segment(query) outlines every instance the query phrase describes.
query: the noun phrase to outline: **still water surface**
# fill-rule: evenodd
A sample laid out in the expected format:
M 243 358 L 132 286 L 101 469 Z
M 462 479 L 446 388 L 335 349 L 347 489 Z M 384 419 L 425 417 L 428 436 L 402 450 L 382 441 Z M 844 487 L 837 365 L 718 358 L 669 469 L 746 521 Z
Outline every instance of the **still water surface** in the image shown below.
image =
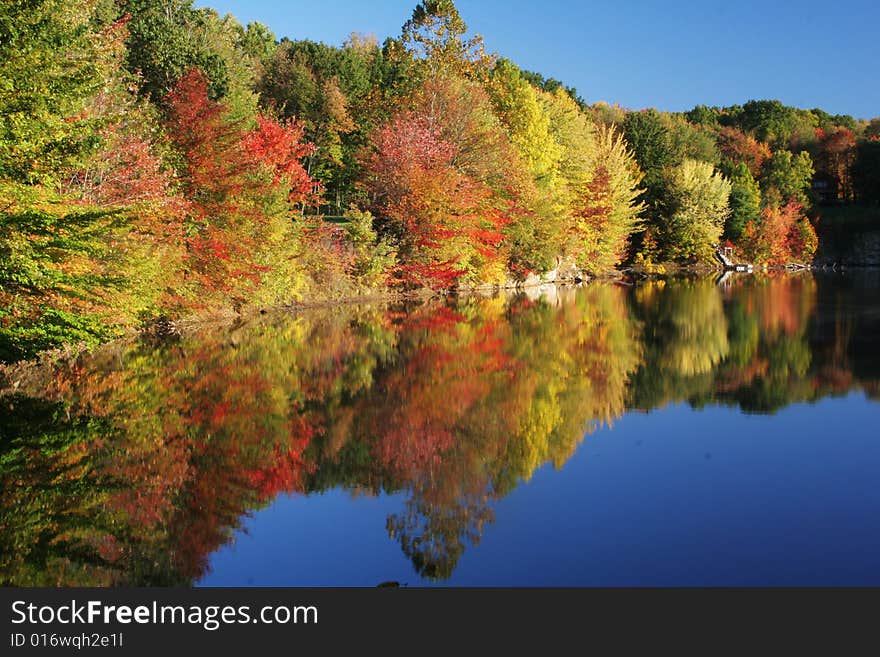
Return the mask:
M 641 283 L 632 287 L 604 284 L 519 296 L 402 306 L 363 306 L 271 318 L 201 331 L 169 344 L 117 344 L 67 363 L 22 374 L 18 386 L 0 399 L 0 580 L 3 584 L 369 586 L 388 581 L 411 585 L 879 585 L 880 565 L 880 274 L 741 277 L 719 287 L 712 279 Z

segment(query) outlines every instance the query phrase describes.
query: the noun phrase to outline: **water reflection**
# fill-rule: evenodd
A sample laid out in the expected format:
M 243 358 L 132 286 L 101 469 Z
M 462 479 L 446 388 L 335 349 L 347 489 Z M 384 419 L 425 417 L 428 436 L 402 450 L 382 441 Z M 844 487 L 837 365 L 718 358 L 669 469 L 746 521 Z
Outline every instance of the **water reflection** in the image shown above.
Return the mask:
M 449 578 L 463 552 L 478 544 L 486 524 L 493 522 L 493 505 L 548 463 L 562 467 L 588 434 L 632 409 L 649 410 L 684 401 L 696 408 L 718 403 L 767 414 L 791 404 L 862 389 L 876 399 L 880 390 L 877 276 L 818 278 L 800 276 L 742 277 L 719 288 L 710 280 L 648 282 L 631 288 L 604 284 L 560 291 L 552 298 L 491 298 L 403 307 L 371 307 L 313 313 L 206 330 L 167 345 L 117 344 L 74 362 L 15 373 L 0 401 L 0 583 L 22 585 L 187 585 L 205 575 L 209 556 L 229 541 L 245 514 L 267 506 L 281 493 L 309 494 L 339 488 L 363 495 L 404 492 L 403 507 L 387 517 L 386 528 L 423 578 Z

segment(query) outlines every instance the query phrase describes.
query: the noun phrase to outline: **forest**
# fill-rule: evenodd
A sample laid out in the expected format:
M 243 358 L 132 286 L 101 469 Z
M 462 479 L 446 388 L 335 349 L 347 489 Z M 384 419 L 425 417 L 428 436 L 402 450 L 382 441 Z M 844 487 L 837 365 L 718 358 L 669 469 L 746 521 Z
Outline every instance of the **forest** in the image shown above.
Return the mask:
M 344 300 L 382 292 L 449 291 L 480 286 L 504 286 L 567 269 L 585 277 L 605 274 L 623 265 L 651 272 L 711 261 L 714 244 L 728 244 L 743 259 L 760 265 L 809 264 L 816 255 L 825 209 L 855 208 L 873 217 L 880 203 L 880 118 L 868 120 L 791 107 L 774 100 L 753 100 L 731 107 L 698 106 L 683 114 L 586 103 L 575 89 L 486 51 L 481 37 L 469 33 L 452 0 L 426 0 L 417 5 L 398 36 L 384 41 L 354 32 L 341 46 L 278 37 L 260 23 L 247 24 L 184 0 L 12 0 L 0 6 L 0 362 L 13 362 L 65 344 L 95 345 L 148 322 L 286 305 L 311 299 Z

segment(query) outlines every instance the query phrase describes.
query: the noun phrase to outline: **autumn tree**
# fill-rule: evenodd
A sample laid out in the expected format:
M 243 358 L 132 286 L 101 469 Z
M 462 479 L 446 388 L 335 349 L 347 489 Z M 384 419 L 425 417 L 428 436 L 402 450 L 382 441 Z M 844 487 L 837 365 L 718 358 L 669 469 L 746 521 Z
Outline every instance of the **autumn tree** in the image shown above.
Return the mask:
M 150 103 L 137 97 L 135 90 L 139 78 L 128 73 L 124 67 L 129 16 L 114 22 L 102 31 L 101 55 L 107 62 L 102 89 L 90 99 L 82 114 L 82 118 L 95 125 L 94 138 L 96 145 L 62 183 L 62 189 L 66 193 L 78 196 L 81 201 L 101 205 L 125 206 L 137 203 L 151 203 L 151 212 L 161 214 L 160 209 L 172 205 L 172 172 L 161 156 L 164 146 L 156 135 L 160 115 Z
M 355 195 L 354 182 L 360 174 L 356 153 L 366 144 L 368 134 L 391 115 L 384 96 L 384 57 L 374 42 L 367 41 L 336 48 L 310 41 L 283 41 L 266 64 L 257 86 L 261 96 L 261 102 L 268 110 L 286 118 L 295 118 L 304 125 L 307 139 L 317 146 L 305 165 L 309 175 L 321 182 L 326 194 L 325 202 L 332 207 L 331 213 L 340 215 Z
M 554 103 L 548 101 L 551 97 L 528 83 L 517 67 L 507 60 L 501 59 L 494 67 L 487 87 L 495 111 L 505 129 L 514 155 L 510 160 L 512 168 L 524 171 L 527 181 L 520 176 L 524 205 L 507 230 L 512 249 L 511 255 L 515 273 L 520 274 L 530 271 L 544 271 L 553 268 L 556 256 L 560 255 L 560 239 L 566 211 L 565 191 L 559 187 L 563 182 L 560 176 L 566 149 L 557 139 L 581 139 L 576 130 L 563 137 L 559 129 L 560 123 L 558 115 L 554 126 L 550 111 Z M 573 173 L 574 157 L 566 161 L 567 176 Z
M 164 255 L 170 267 L 178 260 L 173 246 L 159 256 L 152 228 L 163 222 L 162 209 L 170 193 L 171 176 L 157 149 L 155 115 L 148 106 L 137 102 L 127 85 L 131 80 L 120 70 L 126 26 L 108 2 L 37 2 L 3 4 L 0 15 L 0 205 L 0 359 L 17 359 L 68 342 L 97 343 L 136 323 L 143 313 L 154 310 L 162 292 L 159 259 Z M 125 211 L 134 203 L 155 202 L 137 214 Z
M 551 77 L 548 78 L 537 72 L 524 70 L 521 70 L 521 75 L 533 86 L 541 90 L 551 94 L 555 94 L 561 90 L 572 100 L 574 101 L 580 110 L 585 111 L 587 108 L 586 102 L 580 96 L 576 88 L 568 86 L 561 81 Z
M 299 204 L 315 191 L 315 184 L 303 167 L 302 160 L 315 151 L 315 145 L 304 141 L 304 127 L 294 119 L 290 119 L 281 121 L 263 116 L 257 116 L 257 127 L 243 135 L 242 146 L 244 151 L 260 165 L 267 167 L 271 172 L 273 185 L 283 185 L 288 191 L 288 199 L 291 204 Z
M 233 203 L 237 194 L 243 190 L 245 176 L 248 172 L 248 161 L 241 144 L 243 126 L 231 120 L 222 104 L 209 98 L 209 78 L 198 69 L 190 69 L 176 84 L 166 98 L 168 109 L 167 129 L 175 145 L 182 153 L 184 160 L 183 177 L 186 194 L 200 214 L 222 222 L 226 219 L 227 204 Z
M 613 268 L 624 260 L 631 235 L 643 225 L 641 214 L 644 208 L 639 199 L 641 192 L 639 185 L 642 175 L 634 158 L 622 136 L 612 128 L 601 126 L 596 130 L 589 180 L 583 188 L 582 195 L 575 205 L 574 223 L 570 229 L 573 240 L 573 254 L 578 264 L 588 271 L 599 272 Z
M 726 171 L 732 172 L 735 168 L 741 164 L 746 166 L 752 177 L 756 178 L 760 177 L 763 164 L 771 155 L 769 147 L 765 144 L 735 128 L 729 127 L 722 127 L 718 134 L 718 147 L 722 157 L 722 163 Z
M 865 127 L 863 133 L 864 138 L 868 140 L 876 140 L 880 139 L 880 118 L 872 118 Z
M 156 102 L 161 102 L 189 69 L 198 68 L 207 77 L 210 100 L 221 100 L 235 118 L 244 120 L 251 119 L 255 113 L 257 99 L 253 89 L 257 59 L 247 52 L 241 25 L 231 16 L 221 18 L 214 9 L 194 7 L 193 0 L 120 0 L 121 9 L 132 17 L 129 27 L 127 55 L 129 71 L 139 75 L 142 92 Z
M 182 179 L 189 206 L 190 223 L 187 229 L 186 243 L 193 259 L 193 271 L 202 286 L 230 295 L 236 294 L 235 290 L 252 289 L 260 284 L 262 275 L 272 271 L 290 273 L 291 249 L 295 248 L 289 216 L 290 205 L 304 200 L 313 189 L 312 182 L 299 160 L 313 151 L 313 145 L 302 143 L 303 127 L 294 121 L 282 122 L 259 116 L 254 130 L 246 130 L 246 124 L 230 116 L 228 108 L 208 97 L 208 79 L 198 69 L 192 69 L 181 79 L 167 98 L 168 112 L 167 130 L 182 155 Z
M 818 246 L 818 239 L 811 223 L 805 215 L 803 206 L 794 200 L 781 207 L 768 206 L 763 209 L 759 221 L 747 224 L 739 244 L 744 252 L 753 262 L 780 265 L 796 262 L 806 264 L 811 262 Z
M 501 60 L 494 67 L 489 88 L 497 112 L 507 128 L 512 143 L 528 167 L 531 174 L 538 184 L 550 188 L 557 179 L 563 150 L 559 143 L 555 140 L 551 130 L 550 118 L 540 100 L 538 91 L 523 78 L 517 67 L 507 60 Z
M 507 219 L 491 205 L 492 191 L 484 184 L 474 180 L 453 165 L 459 148 L 442 138 L 440 127 L 431 125 L 427 117 L 404 111 L 376 132 L 372 138 L 372 151 L 366 158 L 366 186 L 373 199 L 381 227 L 397 241 L 404 282 L 441 289 L 448 288 L 460 280 L 481 281 L 489 265 L 498 260 L 498 248 L 504 238 L 500 231 Z

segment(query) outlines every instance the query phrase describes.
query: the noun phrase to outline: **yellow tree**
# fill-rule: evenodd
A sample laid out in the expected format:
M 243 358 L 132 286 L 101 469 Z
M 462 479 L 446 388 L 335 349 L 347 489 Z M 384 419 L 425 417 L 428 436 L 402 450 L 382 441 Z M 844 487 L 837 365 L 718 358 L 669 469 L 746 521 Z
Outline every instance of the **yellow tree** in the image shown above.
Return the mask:
M 629 237 L 638 227 L 642 205 L 637 201 L 642 174 L 624 139 L 611 127 L 595 127 L 569 94 L 560 89 L 553 93 L 542 93 L 542 101 L 549 117 L 552 136 L 561 147 L 558 183 L 551 189 L 558 208 L 557 215 L 563 224 L 559 229 L 563 254 L 572 257 L 579 266 L 594 272 L 612 268 L 622 260 Z
M 552 134 L 551 119 L 537 90 L 530 85 L 512 63 L 503 59 L 495 67 L 487 87 L 496 112 L 505 127 L 512 147 L 528 173 L 530 180 L 523 192 L 523 211 L 508 227 L 507 234 L 511 249 L 511 268 L 517 273 L 546 270 L 552 267 L 559 252 L 559 242 L 561 214 L 564 210 L 564 203 L 558 197 L 561 164 L 564 151 Z

